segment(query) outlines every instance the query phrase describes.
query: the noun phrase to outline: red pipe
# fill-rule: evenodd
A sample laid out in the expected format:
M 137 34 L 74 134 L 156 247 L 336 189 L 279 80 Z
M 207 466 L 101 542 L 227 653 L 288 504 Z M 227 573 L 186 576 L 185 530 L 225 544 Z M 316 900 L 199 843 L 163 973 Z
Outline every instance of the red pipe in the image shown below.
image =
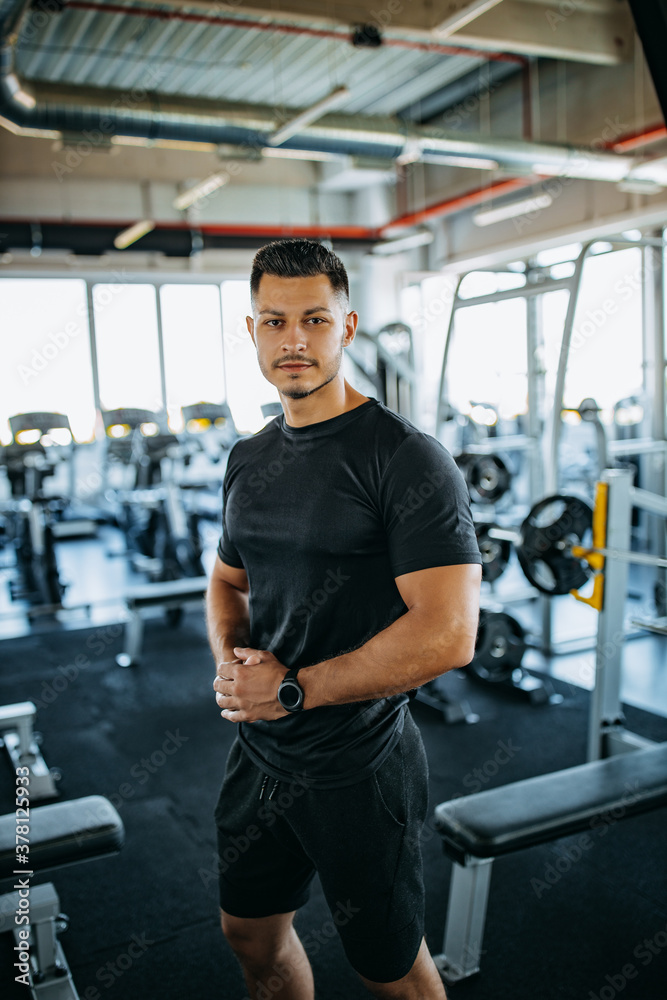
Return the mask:
M 621 140 L 614 140 L 605 144 L 605 148 L 610 148 L 619 153 L 631 151 L 639 147 L 667 137 L 667 126 L 659 124 L 647 130 L 635 133 L 631 133 Z
M 475 189 L 464 194 L 434 204 L 416 212 L 406 214 L 395 219 L 380 228 L 380 232 L 383 237 L 387 236 L 389 232 L 395 228 L 406 228 L 420 224 L 431 219 L 438 218 L 475 206 L 495 197 L 499 197 L 535 183 L 535 175 L 528 177 L 506 179 L 482 188 Z
M 167 11 L 148 8 L 131 8 L 109 3 L 93 3 L 88 0 L 71 0 L 66 5 L 66 9 L 92 10 L 101 13 L 110 13 L 166 20 L 179 20 L 197 23 L 207 23 L 229 27 L 335 39 L 342 41 L 349 41 L 349 34 L 345 32 L 277 22 L 262 22 L 245 19 L 218 17 L 202 14 L 187 13 L 179 10 Z M 492 52 L 457 46 L 450 46 L 437 43 L 421 42 L 383 36 L 383 45 L 428 51 L 440 54 L 474 56 L 490 60 L 514 62 L 525 66 L 528 61 L 525 57 L 512 53 Z
M 290 225 L 196 224 L 178 220 L 173 222 L 165 221 L 155 223 L 155 230 L 183 230 L 223 236 L 244 236 L 276 238 L 293 236 L 298 237 L 344 239 L 377 242 L 380 238 L 378 228 L 349 225 Z M 44 218 L 38 221 L 34 218 L 15 218 L 7 216 L 0 220 L 0 224 L 27 225 L 34 224 L 100 227 L 121 231 L 136 223 L 136 219 L 122 221 L 106 219 L 98 220 L 92 219 L 78 220 L 80 219 Z
M 463 195 L 436 203 L 417 212 L 402 215 L 381 227 L 380 232 L 384 235 L 395 227 L 405 228 L 432 219 L 446 216 L 484 202 L 490 199 L 533 184 L 540 179 L 538 174 L 530 177 L 507 179 L 481 188 L 475 189 Z M 667 126 L 655 125 L 645 131 L 632 133 L 628 133 L 625 137 L 605 143 L 601 148 L 609 148 L 620 154 L 667 137 Z

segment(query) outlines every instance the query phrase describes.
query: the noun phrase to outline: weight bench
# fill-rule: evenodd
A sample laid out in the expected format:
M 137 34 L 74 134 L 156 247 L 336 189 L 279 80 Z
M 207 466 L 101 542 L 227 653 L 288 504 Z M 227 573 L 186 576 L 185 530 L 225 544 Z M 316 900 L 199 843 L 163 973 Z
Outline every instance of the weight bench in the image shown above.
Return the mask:
M 141 611 L 146 608 L 158 606 L 167 610 L 181 608 L 185 605 L 201 602 L 208 588 L 208 578 L 203 576 L 140 585 L 127 591 L 125 601 L 129 616 L 126 625 L 124 651 L 116 656 L 118 666 L 129 667 L 139 662 L 141 655 L 144 625 Z
M 58 793 L 54 782 L 61 776 L 57 769 L 49 770 L 39 749 L 38 734 L 33 733 L 33 725 L 36 712 L 36 707 L 31 701 L 0 706 L 0 746 L 4 745 L 15 768 L 22 766 L 28 767 L 30 772 L 29 777 L 30 797 L 32 801 L 57 797 Z
M 17 862 L 16 816 L 13 812 L 0 817 L 0 879 L 12 878 L 15 890 L 0 896 L 0 933 L 12 930 L 17 948 L 14 952 L 16 962 L 15 975 L 26 973 L 30 984 L 30 994 L 35 1000 L 79 1000 L 67 961 L 56 935 L 67 926 L 67 918 L 60 913 L 60 901 L 52 882 L 31 886 L 29 875 L 15 872 L 24 868 L 38 875 L 46 870 L 95 859 L 120 851 L 124 841 L 124 826 L 114 806 L 103 796 L 89 796 L 71 801 L 30 808 L 29 863 L 24 866 Z M 28 913 L 29 923 L 17 923 L 17 914 Z M 29 928 L 28 946 L 19 932 Z M 28 951 L 29 961 L 21 965 L 23 954 Z
M 651 748 L 633 751 L 451 800 L 436 806 L 435 827 L 442 837 L 444 853 L 453 861 L 453 868 L 442 954 L 432 956 L 445 982 L 453 983 L 471 976 L 479 970 L 492 863 L 496 857 L 594 828 L 595 819 L 611 812 L 614 821 L 667 805 L 667 742 Z

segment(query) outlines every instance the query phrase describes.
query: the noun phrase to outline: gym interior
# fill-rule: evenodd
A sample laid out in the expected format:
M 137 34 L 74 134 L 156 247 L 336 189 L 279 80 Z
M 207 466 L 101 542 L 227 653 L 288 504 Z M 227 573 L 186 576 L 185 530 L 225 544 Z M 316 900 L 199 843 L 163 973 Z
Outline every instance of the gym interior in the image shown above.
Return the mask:
M 312 0 L 0 0 L 0 978 L 3 996 L 92 1000 L 240 1000 L 248 995 L 238 963 L 220 933 L 217 876 L 236 859 L 217 855 L 212 814 L 235 729 L 216 706 L 203 602 L 221 532 L 222 484 L 230 449 L 283 414 L 279 393 L 261 374 L 246 326 L 252 256 L 273 239 L 301 237 L 320 241 L 344 261 L 360 326 L 342 361 L 346 381 L 438 440 L 452 454 L 467 484 L 483 566 L 479 627 L 473 662 L 423 685 L 409 704 L 429 759 L 429 817 L 422 831 L 428 946 L 453 1000 L 663 1000 L 667 993 L 667 507 L 665 235 L 667 224 L 667 3 L 663 0 L 423 0 L 317 4 Z M 312 964 L 318 1000 L 356 1000 L 369 995 L 345 958 L 336 927 L 349 917 L 329 910 L 317 882 L 294 922 Z M 436 487 L 416 471 L 404 504 L 415 512 Z M 256 994 L 265 1000 L 283 989 L 278 975 Z M 279 462 L 263 469 L 265 489 L 283 472 Z

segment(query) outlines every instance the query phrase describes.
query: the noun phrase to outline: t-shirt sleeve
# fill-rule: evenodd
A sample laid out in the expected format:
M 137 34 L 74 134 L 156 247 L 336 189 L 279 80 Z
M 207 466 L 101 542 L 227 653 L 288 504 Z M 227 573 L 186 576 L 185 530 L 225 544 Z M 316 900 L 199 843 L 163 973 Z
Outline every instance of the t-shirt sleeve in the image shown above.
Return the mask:
M 235 568 L 245 569 L 243 561 L 238 551 L 231 541 L 227 526 L 227 520 L 230 484 L 230 464 L 228 460 L 228 463 L 223 482 L 222 491 L 222 534 L 218 544 L 217 553 L 220 559 L 226 564 Z
M 382 477 L 380 500 L 394 576 L 432 567 L 482 562 L 471 513 L 469 493 L 462 475 L 449 452 L 434 437 L 420 432 L 408 436 L 395 452 Z

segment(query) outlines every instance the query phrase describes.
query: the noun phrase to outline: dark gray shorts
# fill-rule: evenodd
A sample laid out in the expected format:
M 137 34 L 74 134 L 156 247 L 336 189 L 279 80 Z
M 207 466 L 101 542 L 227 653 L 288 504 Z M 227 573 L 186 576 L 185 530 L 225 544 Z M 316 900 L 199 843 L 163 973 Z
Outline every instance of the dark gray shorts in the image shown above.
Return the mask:
M 317 871 L 336 927 L 351 965 L 363 976 L 374 982 L 392 982 L 405 976 L 413 965 L 423 937 L 424 895 L 420 835 L 427 812 L 427 763 L 421 735 L 408 710 L 400 740 L 372 776 L 340 789 L 312 790 L 300 782 L 268 781 L 243 751 L 238 741 L 233 744 L 215 813 L 220 871 L 220 905 L 225 912 L 238 917 L 261 917 L 296 910 L 308 900 L 311 881 Z M 327 938 L 317 929 L 301 936 L 307 952 L 314 953 L 316 943 L 321 946 Z

